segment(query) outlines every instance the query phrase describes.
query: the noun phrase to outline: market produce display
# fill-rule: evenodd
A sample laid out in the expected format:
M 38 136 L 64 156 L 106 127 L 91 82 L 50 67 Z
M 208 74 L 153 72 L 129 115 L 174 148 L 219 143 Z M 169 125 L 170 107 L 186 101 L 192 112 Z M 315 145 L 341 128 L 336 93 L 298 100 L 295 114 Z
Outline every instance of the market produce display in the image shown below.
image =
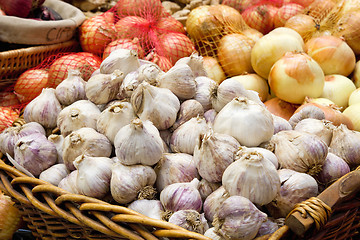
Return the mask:
M 316 197 L 339 179 L 352 171 L 359 171 L 360 110 L 358 45 L 355 24 L 360 2 L 356 0 L 346 1 L 319 0 L 307 1 L 246 1 L 224 0 L 219 4 L 202 3 L 188 11 L 184 24 L 176 20 L 160 0 L 143 1 L 119 0 L 114 7 L 102 14 L 87 18 L 79 28 L 80 52 L 58 54 L 19 75 L 11 91 L 4 92 L 0 115 L 0 151 L 6 164 L 12 165 L 28 176 L 40 179 L 71 193 L 102 200 L 112 205 L 123 206 L 150 218 L 171 223 L 210 239 L 266 239 L 286 223 L 299 203 Z M 10 126 L 20 116 L 25 123 Z M 185 1 L 176 1 L 179 6 L 187 6 Z M 326 199 L 321 204 L 328 211 Z M 305 20 L 317 25 L 304 24 Z

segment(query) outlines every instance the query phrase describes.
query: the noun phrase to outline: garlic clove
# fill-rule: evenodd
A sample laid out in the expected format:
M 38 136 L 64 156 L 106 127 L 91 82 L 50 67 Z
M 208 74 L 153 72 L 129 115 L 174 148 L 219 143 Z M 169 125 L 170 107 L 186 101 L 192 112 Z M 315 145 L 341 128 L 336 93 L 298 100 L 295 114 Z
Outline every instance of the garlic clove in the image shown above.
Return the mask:
M 55 89 L 55 94 L 60 103 L 64 105 L 69 105 L 73 103 L 78 100 L 86 99 L 85 87 L 86 83 L 81 77 L 81 74 L 79 70 L 75 69 L 69 69 L 68 72 L 67 78 L 62 81 Z
M 217 113 L 215 109 L 210 109 L 204 113 L 204 117 L 209 126 L 213 127 L 213 126 Z
M 62 152 L 63 148 L 63 144 L 64 138 L 62 135 L 52 134 L 48 136 L 48 140 L 53 143 L 54 143 L 55 147 L 56 147 L 58 159 L 57 157 L 57 163 L 63 163 Z
M 59 163 L 60 164 L 56 164 L 41 172 L 39 176 L 39 179 L 46 181 L 56 186 L 58 186 L 58 185 L 62 179 L 63 179 L 70 173 L 66 167 L 65 164 Z
M 116 70 L 120 70 L 124 75 L 125 76 L 129 73 L 136 70 L 140 67 L 139 59 L 138 58 L 137 51 L 135 50 L 123 49 L 116 49 L 110 53 L 108 57 L 105 58 L 102 62 L 100 66 L 100 73 L 105 74 L 110 74 L 114 72 Z
M 213 183 L 206 181 L 208 180 L 202 179 L 201 178 L 199 185 L 199 191 L 203 201 L 213 192 L 216 190 L 220 187 L 221 187 L 221 183 Z
M 329 152 L 326 158 L 321 171 L 319 174 L 315 176 L 316 180 L 320 183 L 326 186 L 327 186 L 346 174 L 350 172 L 350 168 L 348 164 L 341 158 L 334 154 L 330 152 Z
M 214 217 L 222 203 L 229 197 L 230 197 L 229 193 L 227 192 L 223 186 L 221 186 L 207 197 L 204 202 L 203 206 L 203 210 L 206 218 L 208 221 L 213 222 L 214 218 Z
M 275 134 L 281 131 L 286 130 L 291 130 L 293 129 L 289 122 L 285 119 L 276 115 L 272 114 L 273 118 L 274 128 L 274 134 Z
M 156 80 L 159 75 L 164 73 L 157 64 L 150 62 L 149 63 L 141 65 L 138 69 L 138 81 L 142 82 L 145 81 L 153 85 L 156 84 Z
M 201 118 L 204 114 L 204 110 L 201 104 L 197 101 L 193 99 L 188 99 L 190 100 L 185 100 L 180 106 L 180 110 L 179 110 L 177 119 L 176 121 L 171 128 L 173 130 L 177 129 L 180 125 L 194 117 L 200 116 Z

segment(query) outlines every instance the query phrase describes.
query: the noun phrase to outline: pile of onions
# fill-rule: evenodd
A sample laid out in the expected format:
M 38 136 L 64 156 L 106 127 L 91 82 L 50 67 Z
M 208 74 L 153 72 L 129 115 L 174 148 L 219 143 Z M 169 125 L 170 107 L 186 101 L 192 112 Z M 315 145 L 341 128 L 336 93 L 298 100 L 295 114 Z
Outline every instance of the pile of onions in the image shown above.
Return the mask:
M 275 15 L 273 20 L 274 22 L 274 27 L 276 28 L 280 27 L 284 27 L 287 20 L 296 15 L 303 12 L 304 11 L 304 7 L 301 5 L 294 3 L 293 3 L 284 4 L 284 5 L 278 9 Z
M 274 29 L 274 17 L 279 9 L 277 7 L 271 4 L 264 4 L 262 5 L 258 5 L 251 7 L 247 9 L 241 14 L 244 20 L 247 24 L 250 27 L 255 29 L 264 34 L 268 33 L 269 32 L 273 29 Z
M 132 49 L 137 51 L 138 55 L 139 58 L 142 59 L 145 57 L 145 52 L 141 46 L 138 38 L 131 39 L 127 38 L 122 38 L 124 39 L 118 39 L 113 41 L 107 45 L 103 52 L 102 58 L 104 59 L 109 56 L 109 54 L 113 51 L 117 49 L 122 49 L 120 48 L 127 49 Z
M 283 118 L 287 120 L 289 120 L 296 110 L 298 106 L 294 104 L 284 101 L 276 97 L 274 97 L 264 102 L 264 103 L 266 107 L 271 113 L 275 115 Z
M 0 133 L 5 129 L 12 125 L 13 121 L 19 117 L 19 111 L 10 107 L 0 107 Z
M 33 70 L 28 70 L 21 74 L 16 81 L 14 88 L 14 92 L 17 96 L 20 102 L 23 103 L 29 102 L 40 94 L 43 88 L 49 86 L 48 76 L 49 76 L 48 72 L 44 69 L 31 69 Z

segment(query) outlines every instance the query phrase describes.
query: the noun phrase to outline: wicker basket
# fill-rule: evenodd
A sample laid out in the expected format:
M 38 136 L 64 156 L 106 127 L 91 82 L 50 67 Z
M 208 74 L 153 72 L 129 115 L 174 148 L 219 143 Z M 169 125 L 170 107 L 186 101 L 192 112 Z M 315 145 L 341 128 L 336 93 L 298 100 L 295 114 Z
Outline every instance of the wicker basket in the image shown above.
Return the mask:
M 75 40 L 71 40 L 66 42 L 56 44 L 40 46 L 35 46 L 13 50 L 5 51 L 0 53 L 0 88 L 2 89 L 6 86 L 11 85 L 21 73 L 28 69 L 36 66 L 48 57 L 54 54 L 65 52 L 73 52 L 79 50 L 79 42 Z

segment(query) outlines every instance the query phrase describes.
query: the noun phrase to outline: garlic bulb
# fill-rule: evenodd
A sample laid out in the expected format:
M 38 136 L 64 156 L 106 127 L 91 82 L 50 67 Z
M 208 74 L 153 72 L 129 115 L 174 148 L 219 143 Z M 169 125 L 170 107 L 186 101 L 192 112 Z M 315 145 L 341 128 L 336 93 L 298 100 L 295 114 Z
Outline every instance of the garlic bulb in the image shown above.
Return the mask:
M 196 92 L 193 98 L 194 99 L 201 103 L 205 111 L 212 109 L 211 93 L 211 89 L 212 89 L 217 85 L 215 81 L 212 79 L 208 77 L 204 76 L 200 76 L 195 78 L 196 86 L 197 84 Z
M 123 80 L 121 86 L 120 84 L 119 92 L 117 96 L 118 99 L 121 99 L 130 98 L 133 92 L 138 86 L 142 81 L 140 81 L 139 77 L 138 79 L 139 73 L 136 69 L 136 71 L 133 71 L 127 74 Z
M 209 237 L 210 239 L 217 240 L 224 240 L 224 238 L 216 233 L 215 232 L 215 228 L 213 227 L 211 228 L 209 228 L 204 234 L 205 237 Z
M 141 164 L 151 166 L 157 163 L 160 159 L 164 151 L 163 142 L 158 130 L 152 123 L 153 122 L 147 120 L 143 121 L 137 118 L 132 120 L 130 124 L 126 125 L 119 130 L 116 135 L 114 141 L 115 153 L 117 157 L 122 164 L 129 165 Z
M 137 51 L 135 50 L 123 49 L 116 49 L 110 53 L 108 57 L 105 58 L 102 62 L 100 66 L 100 73 L 105 74 L 110 74 L 114 72 L 116 70 L 120 70 L 124 75 L 125 76 L 129 73 L 136 70 L 140 67 L 140 64 L 138 58 Z
M 130 124 L 131 121 L 136 118 L 136 116 L 132 107 L 131 103 L 123 101 L 115 103 L 103 110 L 97 120 L 97 124 L 96 125 L 97 131 L 105 135 L 111 142 L 113 145 L 116 134 L 123 126 Z
M 335 126 L 329 121 L 324 119 L 322 120 L 310 118 L 306 118 L 308 119 L 304 119 L 297 123 L 293 130 L 295 130 L 312 134 L 319 136 L 329 147 L 332 137 L 332 133 L 335 128 Z
M 36 122 L 28 122 L 21 126 L 14 126 L 6 128 L 3 132 L 0 133 L 0 151 L 4 154 L 8 153 L 11 157 L 14 157 L 14 146 L 18 139 L 24 136 L 30 135 L 34 133 L 40 133 L 44 135 L 46 134 L 45 130 L 42 125 Z
M 46 181 L 56 186 L 58 186 L 58 185 L 62 179 L 63 179 L 70 173 L 66 167 L 65 164 L 59 163 L 60 164 L 56 164 L 41 172 L 39 176 L 39 179 Z
M 85 86 L 86 97 L 91 101 L 96 104 L 105 104 L 112 100 L 116 99 L 118 92 L 119 94 L 120 86 L 124 78 L 124 73 L 119 70 L 115 70 L 112 74 L 99 74 L 92 77 L 88 80 Z
M 210 109 L 204 113 L 204 117 L 209 126 L 213 126 L 213 124 L 215 120 L 217 113 L 215 109 Z
M 195 210 L 200 212 L 202 208 L 202 200 L 200 194 L 198 190 L 199 184 L 199 180 L 196 178 L 190 182 L 184 183 L 175 183 L 167 186 L 161 191 L 160 196 L 160 200 L 166 211 L 175 212 L 181 210 Z
M 175 152 L 180 152 L 185 153 L 192 154 L 194 153 L 194 149 L 196 145 L 199 140 L 199 136 L 202 134 L 206 133 L 209 129 L 209 127 L 203 117 L 194 117 L 184 123 L 173 132 L 170 142 L 170 146 L 172 151 Z
M 257 152 L 263 155 L 264 158 L 270 161 L 274 164 L 275 168 L 278 169 L 279 167 L 278 159 L 277 158 L 275 154 L 269 150 L 265 148 L 259 147 L 253 147 L 247 148 L 249 147 L 240 146 L 237 153 L 239 155 L 243 153 L 241 152 Z
M 186 63 L 180 63 L 175 65 L 166 72 L 158 76 L 157 81 L 159 87 L 163 88 L 167 88 L 171 90 L 178 98 L 182 100 L 191 99 L 195 95 L 196 91 L 196 86 L 195 77 L 191 69 Z
M 75 69 L 69 69 L 67 74 L 67 78 L 62 81 L 55 89 L 55 94 L 60 103 L 64 105 L 69 105 L 73 103 L 78 100 L 86 99 L 85 87 L 86 83 L 81 77 L 81 74 L 79 70 Z
M 34 99 L 25 107 L 23 117 L 26 122 L 37 122 L 46 128 L 55 128 L 57 125 L 57 118 L 62 108 L 60 103 L 57 99 L 55 95 L 55 89 L 51 88 L 43 88 L 41 93 Z
M 138 71 L 138 78 L 137 76 L 139 82 L 145 81 L 153 85 L 154 84 L 156 83 L 156 80 L 159 75 L 164 73 L 160 68 L 159 66 L 154 63 L 150 62 L 151 63 L 144 64 L 139 67 L 137 71 Z
M 273 114 L 272 113 L 273 118 L 274 128 L 274 134 L 275 134 L 281 131 L 286 130 L 291 130 L 293 129 L 289 122 L 285 119 L 281 117 L 277 116 Z
M 115 201 L 121 204 L 125 204 L 134 201 L 137 197 L 140 199 L 144 198 L 146 199 L 153 198 L 155 194 L 155 191 L 152 187 L 156 180 L 156 174 L 154 170 L 149 166 L 137 165 L 127 166 L 118 162 L 113 164 L 112 168 L 112 172 L 110 184 L 110 188 L 111 194 Z
M 208 230 L 209 227 L 206 219 L 205 218 L 203 213 L 201 214 L 198 212 L 194 210 L 181 210 L 174 212 L 169 219 L 168 222 L 179 226 L 190 231 L 196 232 L 202 234 L 204 234 L 206 230 Z
M 280 190 L 277 195 L 272 202 L 265 206 L 273 217 L 277 218 L 282 217 L 286 217 L 296 204 L 313 197 L 317 196 L 318 192 L 318 185 L 315 179 L 309 175 L 305 173 L 301 173 L 288 169 L 281 169 L 277 171 L 280 178 L 281 184 Z
M 209 195 L 205 200 L 203 205 L 203 209 L 206 219 L 210 222 L 212 222 L 216 213 L 223 202 L 229 197 L 230 197 L 229 193 L 227 192 L 223 186 L 220 187 Z
M 148 120 L 152 121 L 155 126 L 160 130 L 164 130 L 169 128 L 175 123 L 180 106 L 180 101 L 169 89 L 165 88 L 161 88 L 153 86 L 146 82 L 142 82 L 136 89 L 133 93 L 131 97 L 131 103 L 135 112 L 141 120 Z
M 90 197 L 102 198 L 109 192 L 111 175 L 112 171 L 111 168 L 114 162 L 112 159 L 105 157 L 92 157 L 84 154 L 79 156 L 75 159 L 73 163 L 75 167 L 78 171 L 76 182 L 77 189 L 79 190 L 79 193 Z
M 55 146 L 57 151 L 57 163 L 63 163 L 62 153 L 63 149 L 63 145 L 64 137 L 61 135 L 55 134 L 51 134 L 48 136 L 48 140 L 53 143 L 54 143 Z
M 303 107 L 299 112 L 295 113 L 290 117 L 289 121 L 290 125 L 294 128 L 295 127 L 297 123 L 304 119 L 309 118 L 318 119 L 320 120 L 325 119 L 325 114 L 323 110 L 316 106 L 312 105 L 308 105 L 308 106 Z
M 182 64 L 187 64 L 191 69 L 192 70 L 195 77 L 202 76 L 207 76 L 205 69 L 203 65 L 203 57 L 198 54 L 198 52 L 193 52 L 190 56 L 181 58 L 175 63 L 175 65 Z
M 325 142 L 318 137 L 318 136 L 294 130 L 288 130 L 286 131 L 282 131 L 276 134 L 271 138 L 270 143 L 268 149 L 274 152 L 278 160 L 279 164 L 281 168 L 286 168 L 294 170 L 298 172 L 307 173 L 311 175 L 315 175 L 320 172 L 323 164 L 326 158 L 328 151 L 328 147 Z
M 199 185 L 199 190 L 201 197 L 203 201 L 212 193 L 220 187 L 221 187 L 221 183 L 211 183 L 204 179 L 201 179 Z
M 235 160 L 225 171 L 222 178 L 222 182 L 225 189 L 228 191 L 231 196 L 238 195 L 246 197 L 255 204 L 264 205 L 272 201 L 275 197 L 280 188 L 280 180 L 276 169 L 273 163 L 269 161 L 259 152 L 254 151 L 244 152 L 240 150 L 236 155 Z
M 215 133 L 211 130 L 200 136 L 199 141 L 196 145 L 194 149 L 194 161 L 201 177 L 210 182 L 221 182 L 223 173 L 228 166 L 233 163 L 235 154 L 240 146 L 239 142 L 236 139 L 229 135 L 220 133 Z
M 155 167 L 155 171 L 157 175 L 156 186 L 157 190 L 160 192 L 167 186 L 174 183 L 189 182 L 195 178 L 200 179 L 196 166 L 193 160 L 193 156 L 189 154 L 183 153 L 165 153 Z
M 173 130 L 177 129 L 178 127 L 187 121 L 194 117 L 201 116 L 205 115 L 204 114 L 204 110 L 201 104 L 197 101 L 193 99 L 188 99 L 190 100 L 186 100 L 182 103 L 181 103 L 176 122 L 175 122 L 171 128 Z
M 164 210 L 162 205 L 160 201 L 158 200 L 139 199 L 134 201 L 128 205 L 128 208 L 146 216 L 154 219 L 163 220 Z
M 57 153 L 55 145 L 51 142 L 47 140 L 46 136 L 40 133 L 33 133 L 33 134 L 19 138 L 14 147 L 14 159 L 19 165 L 23 167 L 36 177 L 43 171 L 56 163 L 57 159 Z
M 228 78 L 223 81 L 219 86 L 215 85 L 211 90 L 211 99 L 213 108 L 218 112 L 228 103 L 234 99 L 236 97 L 248 98 L 248 99 L 253 101 L 261 105 L 263 105 L 262 101 L 257 93 L 251 90 L 246 90 L 242 83 L 233 78 Z
M 261 224 L 261 225 L 258 232 L 257 237 L 263 236 L 265 235 L 274 233 L 275 231 L 279 229 L 279 227 L 277 223 L 270 218 L 267 218 L 267 220 Z
M 215 132 L 227 134 L 232 136 L 238 140 L 241 145 L 249 147 L 259 146 L 262 143 L 270 140 L 274 131 L 273 118 L 271 113 L 264 106 L 246 98 L 240 97 L 236 97 L 223 108 L 216 116 L 213 127 Z
M 60 111 L 57 121 L 57 125 L 60 130 L 61 134 L 65 137 L 72 132 L 81 128 L 86 127 L 96 129 L 96 124 L 101 112 L 95 104 L 88 100 L 79 100 L 68 106 L 67 106 Z
M 360 153 L 358 150 L 360 147 L 360 134 L 358 131 L 350 130 L 343 124 L 340 125 L 333 130 L 333 136 L 331 142 L 329 146 L 330 152 L 336 155 L 344 160 L 349 164 L 350 168 L 360 165 Z
M 222 236 L 226 239 L 235 239 L 250 240 L 255 238 L 262 223 L 267 220 L 267 215 L 259 210 L 250 200 L 245 197 L 239 196 L 231 196 L 222 203 L 217 212 L 214 219 L 213 224 L 215 228 L 215 233 L 216 233 Z
M 327 186 L 327 185 L 332 183 L 341 177 L 350 172 L 350 168 L 348 164 L 341 158 L 330 152 L 329 152 L 326 158 L 322 168 L 321 172 L 315 177 L 318 182 Z
M 113 148 L 110 141 L 102 134 L 98 132 L 92 128 L 84 127 L 86 128 L 81 128 L 73 132 L 65 137 L 63 145 L 63 159 L 66 166 L 70 171 L 75 170 L 73 163 L 76 157 L 81 156 L 79 155 L 85 154 L 89 156 L 98 157 L 110 157 Z
M 63 189 L 71 193 L 76 194 L 80 194 L 79 189 L 78 191 L 76 183 L 78 172 L 78 170 L 74 170 L 59 182 L 58 187 Z

